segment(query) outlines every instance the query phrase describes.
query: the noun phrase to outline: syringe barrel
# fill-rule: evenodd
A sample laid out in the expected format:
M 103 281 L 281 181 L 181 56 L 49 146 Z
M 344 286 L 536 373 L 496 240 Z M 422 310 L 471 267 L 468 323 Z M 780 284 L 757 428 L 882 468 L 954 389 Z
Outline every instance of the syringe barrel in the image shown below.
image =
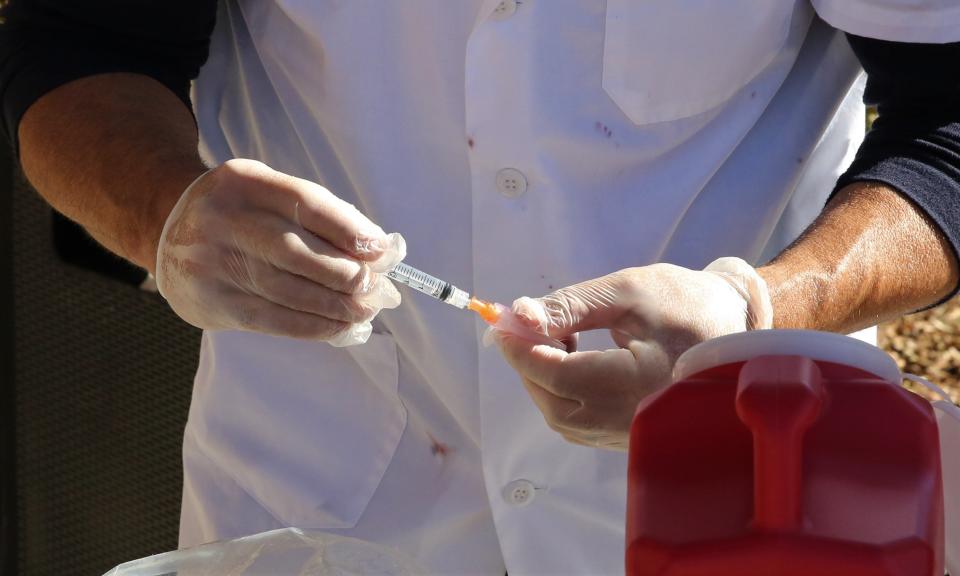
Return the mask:
M 403 263 L 399 263 L 396 267 L 386 273 L 387 276 L 416 290 L 434 297 L 438 299 L 442 299 L 444 295 L 444 291 L 450 291 L 450 284 L 414 268 Z
M 390 278 L 437 299 L 461 309 L 465 309 L 471 298 L 468 293 L 446 282 L 405 264 L 401 263 L 385 274 Z

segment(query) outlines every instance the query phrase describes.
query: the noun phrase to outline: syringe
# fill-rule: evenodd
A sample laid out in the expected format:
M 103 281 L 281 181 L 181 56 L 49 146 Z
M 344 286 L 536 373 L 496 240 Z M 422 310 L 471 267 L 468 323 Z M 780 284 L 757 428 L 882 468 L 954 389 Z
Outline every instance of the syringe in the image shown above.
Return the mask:
M 560 341 L 538 332 L 532 329 L 507 307 L 498 303 L 485 301 L 471 296 L 466 292 L 446 282 L 403 263 L 399 263 L 391 270 L 385 273 L 388 277 L 432 297 L 461 309 L 468 309 L 477 313 L 488 324 L 496 329 L 511 333 L 539 344 L 545 344 L 555 348 L 566 349 Z
M 388 277 L 423 293 L 461 309 L 466 309 L 470 301 L 470 294 L 446 282 L 403 263 L 399 263 L 391 270 L 385 273 Z

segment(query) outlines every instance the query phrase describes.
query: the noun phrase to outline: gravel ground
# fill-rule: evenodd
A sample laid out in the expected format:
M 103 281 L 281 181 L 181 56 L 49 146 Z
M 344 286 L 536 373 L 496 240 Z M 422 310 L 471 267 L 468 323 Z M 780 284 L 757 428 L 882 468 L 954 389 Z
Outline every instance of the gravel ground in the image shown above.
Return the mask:
M 960 404 L 960 296 L 936 308 L 901 318 L 897 321 L 881 325 L 879 332 L 879 345 L 892 356 L 903 371 L 924 377 L 945 389 L 954 403 Z M 929 397 L 921 387 L 908 384 L 910 389 Z

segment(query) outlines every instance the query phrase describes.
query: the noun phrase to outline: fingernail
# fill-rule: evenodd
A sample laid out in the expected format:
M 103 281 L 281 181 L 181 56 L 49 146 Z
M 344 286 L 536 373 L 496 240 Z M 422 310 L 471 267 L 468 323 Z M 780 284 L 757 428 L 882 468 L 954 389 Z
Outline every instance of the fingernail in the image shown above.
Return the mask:
M 383 246 L 381 240 L 375 238 L 363 237 L 358 237 L 356 240 L 354 249 L 357 254 L 365 254 L 383 251 Z
M 496 331 L 493 327 L 487 327 L 483 335 L 482 340 L 483 345 L 486 349 L 495 343 L 497 338 Z
M 545 309 L 543 305 L 539 300 L 528 297 L 521 297 L 514 301 L 512 306 L 512 310 L 516 316 L 520 318 L 523 323 L 541 333 L 545 333 L 548 326 L 548 317 Z

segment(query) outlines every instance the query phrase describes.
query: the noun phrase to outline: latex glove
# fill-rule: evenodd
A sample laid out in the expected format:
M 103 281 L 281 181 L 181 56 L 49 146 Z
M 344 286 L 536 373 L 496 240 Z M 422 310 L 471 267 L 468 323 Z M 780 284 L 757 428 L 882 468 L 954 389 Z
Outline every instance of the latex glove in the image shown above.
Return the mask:
M 405 243 L 399 234 L 388 235 L 351 205 L 318 184 L 276 172 L 264 164 L 249 160 L 231 160 L 201 176 L 187 188 L 167 218 L 157 249 L 157 288 L 180 317 L 197 327 L 210 330 L 245 330 L 305 339 L 325 340 L 338 346 L 365 342 L 371 331 L 370 320 L 383 308 L 397 307 L 401 295 L 384 273 L 405 257 Z
M 772 309 L 765 282 L 746 262 L 736 258 L 722 258 L 701 272 L 667 264 L 625 269 L 603 277 L 567 287 L 541 298 L 521 298 L 514 302 L 513 311 L 541 333 L 575 344 L 575 334 L 584 330 L 609 329 L 617 348 L 601 351 L 561 350 L 500 332 L 494 335 L 507 361 L 520 374 L 525 387 L 550 427 L 575 444 L 626 450 L 630 424 L 639 401 L 670 383 L 673 364 L 681 353 L 699 342 L 728 333 L 772 326 Z

